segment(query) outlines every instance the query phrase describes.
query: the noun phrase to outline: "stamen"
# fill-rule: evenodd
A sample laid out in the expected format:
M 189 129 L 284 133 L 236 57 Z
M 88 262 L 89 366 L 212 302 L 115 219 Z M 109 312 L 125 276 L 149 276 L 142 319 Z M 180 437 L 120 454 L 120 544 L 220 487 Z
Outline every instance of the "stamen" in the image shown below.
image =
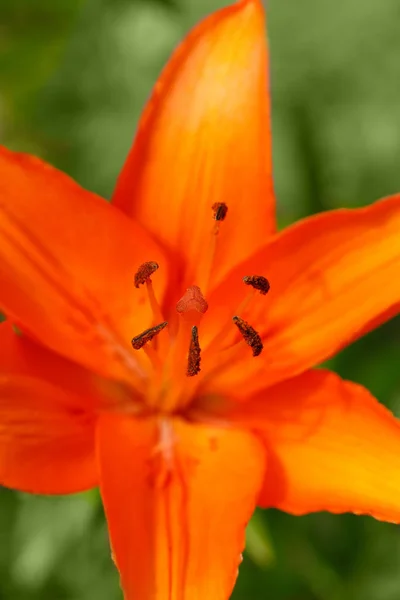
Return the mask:
M 177 312 L 181 314 L 188 313 L 191 311 L 196 311 L 199 313 L 204 314 L 208 308 L 208 304 L 203 295 L 201 291 L 200 287 L 193 285 L 188 288 L 182 298 L 178 302 L 176 306 Z
M 147 281 L 151 281 L 150 277 L 159 267 L 158 263 L 153 261 L 149 261 L 151 262 L 146 262 L 140 265 L 134 277 L 134 283 L 136 288 L 139 288 L 140 285 L 146 283 Z
M 242 281 L 247 285 L 248 285 L 259 291 L 262 295 L 266 295 L 270 288 L 269 282 L 265 277 L 257 275 L 251 276 L 245 276 Z
M 149 342 L 165 328 L 168 324 L 168 322 L 164 322 L 157 325 L 146 330 L 140 334 L 134 337 L 131 341 L 132 345 L 135 350 L 139 350 L 146 344 Z
M 220 230 L 220 225 L 226 217 L 228 211 L 228 207 L 225 203 L 219 202 L 215 202 L 211 207 L 215 222 L 210 232 L 209 242 L 205 241 L 205 247 L 204 252 L 202 252 L 200 269 L 197 274 L 197 280 L 202 290 L 207 293 L 213 268 L 217 247 Z
M 156 324 L 162 321 L 164 317 L 162 311 L 155 294 L 152 283 L 151 276 L 160 267 L 154 260 L 141 264 L 134 277 L 134 283 L 136 288 L 145 283 L 148 298 L 153 315 L 152 323 Z
M 155 294 L 152 282 L 150 279 L 147 279 L 146 286 L 148 297 L 149 302 L 152 310 L 153 316 L 153 323 L 156 323 L 162 321 L 163 317 L 162 311 Z
M 212 209 L 214 212 L 214 219 L 217 221 L 223 221 L 225 218 L 227 214 L 228 210 L 228 206 L 224 203 L 220 202 L 217 202 L 212 205 Z
M 263 348 L 263 344 L 260 336 L 254 328 L 247 322 L 238 316 L 234 316 L 233 321 L 239 330 L 246 343 L 252 348 L 253 356 L 255 357 L 261 354 Z
M 196 326 L 192 326 L 191 338 L 188 356 L 188 360 L 186 376 L 191 377 L 196 375 L 200 372 L 201 354 L 201 349 L 199 344 L 198 329 Z
M 252 305 L 258 297 L 258 292 L 263 296 L 267 294 L 270 288 L 269 282 L 265 277 L 257 275 L 243 277 L 243 282 L 253 289 L 248 290 L 246 295 L 238 305 L 235 310 L 236 314 L 251 313 Z M 227 347 L 226 341 L 230 339 L 233 344 L 231 323 L 230 319 L 221 323 L 221 328 L 218 336 L 214 337 L 213 341 L 208 346 L 205 350 L 205 354 L 208 356 L 210 352 L 214 352 L 219 349 Z

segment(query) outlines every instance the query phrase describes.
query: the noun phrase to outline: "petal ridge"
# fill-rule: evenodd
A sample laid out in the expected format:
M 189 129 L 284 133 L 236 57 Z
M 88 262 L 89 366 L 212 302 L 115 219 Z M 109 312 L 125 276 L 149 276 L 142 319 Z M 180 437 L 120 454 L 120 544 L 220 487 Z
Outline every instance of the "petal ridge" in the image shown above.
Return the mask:
M 186 271 L 183 285 L 197 283 L 202 270 L 208 267 L 201 264 L 204 246 L 209 244 L 213 225 L 211 205 L 220 201 L 228 204 L 229 211 L 219 235 L 213 274 L 215 280 L 221 277 L 235 261 L 243 260 L 263 244 L 266 236 L 275 230 L 275 210 L 272 183 L 267 64 L 263 6 L 258 0 L 245 0 L 215 12 L 193 29 L 175 52 L 159 78 L 141 119 L 135 141 L 119 178 L 113 198 L 114 204 L 141 222 L 165 245 L 173 250 Z
M 102 494 L 109 525 L 111 542 L 116 562 L 119 568 L 126 600 L 151 597 L 155 600 L 177 600 L 181 598 L 224 600 L 230 595 L 237 575 L 237 568 L 244 543 L 244 529 L 253 509 L 264 471 L 264 451 L 257 439 L 245 431 L 219 429 L 204 425 L 192 424 L 176 419 L 161 424 L 149 419 L 138 421 L 114 415 L 101 415 L 97 438 Z M 224 518 L 229 508 L 229 519 Z M 211 498 L 210 484 L 214 490 Z

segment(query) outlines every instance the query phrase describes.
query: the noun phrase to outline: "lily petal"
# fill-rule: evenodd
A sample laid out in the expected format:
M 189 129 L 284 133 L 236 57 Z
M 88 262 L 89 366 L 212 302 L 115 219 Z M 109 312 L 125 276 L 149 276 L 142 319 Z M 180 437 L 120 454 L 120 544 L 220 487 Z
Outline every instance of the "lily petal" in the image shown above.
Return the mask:
M 3 148 L 0 152 L 0 308 L 23 329 L 52 349 L 104 375 L 127 379 L 137 376 L 138 366 L 130 348 L 130 338 L 144 329 L 143 324 L 152 325 L 149 304 L 145 302 L 144 291 L 135 289 L 133 279 L 137 266 L 150 259 L 165 264 L 162 253 L 141 229 L 99 197 L 82 189 L 67 176 L 36 158 L 11 152 Z M 161 269 L 155 280 L 157 292 L 161 295 L 166 269 Z
M 218 333 L 218 324 L 222 319 L 222 311 L 229 312 L 229 304 L 239 303 L 244 294 L 242 279 L 244 275 L 258 274 L 266 276 L 270 282 L 271 288 L 267 296 L 258 296 L 248 312 L 241 315 L 253 325 L 263 338 L 264 349 L 257 361 L 250 356 L 245 364 L 242 353 L 236 356 L 241 362 L 240 367 L 227 353 L 227 367 L 217 374 L 221 385 L 229 385 L 239 394 L 241 385 L 245 394 L 295 375 L 327 359 L 358 337 L 396 314 L 400 306 L 400 195 L 394 195 L 363 209 L 330 211 L 304 220 L 283 231 L 270 241 L 260 253 L 234 271 L 209 300 L 208 329 Z
M 89 395 L 89 389 L 94 393 L 95 386 L 90 374 L 36 344 L 16 335 L 9 324 L 0 324 L 0 485 L 33 493 L 58 494 L 77 492 L 97 486 L 97 474 L 94 447 L 94 415 L 92 399 Z
M 121 416 L 104 414 L 99 418 L 98 437 L 98 456 L 100 468 L 101 490 L 108 522 L 114 557 L 120 573 L 126 600 L 149 598 L 156 600 L 187 598 L 194 600 L 227 600 L 233 588 L 244 543 L 245 526 L 253 510 L 264 472 L 264 451 L 259 441 L 247 432 L 221 429 L 175 421 L 136 420 Z
M 362 386 L 343 380 L 334 373 L 323 370 L 314 370 L 262 392 L 237 410 L 234 420 L 257 430 L 270 450 L 265 480 L 259 503 L 265 507 L 275 507 L 297 515 L 325 510 L 335 513 L 351 512 L 370 515 L 378 519 L 399 523 L 400 519 L 400 422 Z
M 185 271 L 184 282 L 203 286 L 209 267 L 209 248 L 214 242 L 212 204 L 222 202 L 228 204 L 228 213 L 218 236 L 213 275 L 216 282 L 230 267 L 251 255 L 264 244 L 267 236 L 275 230 L 275 204 L 272 186 L 270 119 L 268 100 L 267 54 L 262 4 L 260 0 L 242 0 L 217 12 L 194 28 L 174 54 L 158 81 L 140 122 L 136 139 L 120 176 L 113 199 L 114 204 L 146 226 L 165 246 L 176 251 L 177 265 L 181 262 Z

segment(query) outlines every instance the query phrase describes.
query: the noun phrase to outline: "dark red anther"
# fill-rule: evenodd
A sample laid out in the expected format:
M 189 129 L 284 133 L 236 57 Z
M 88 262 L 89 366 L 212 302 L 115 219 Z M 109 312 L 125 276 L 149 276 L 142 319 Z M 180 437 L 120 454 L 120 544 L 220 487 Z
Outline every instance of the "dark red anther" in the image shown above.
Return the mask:
M 136 288 L 139 288 L 140 285 L 145 283 L 150 280 L 151 275 L 159 268 L 159 264 L 153 261 L 149 261 L 151 262 L 146 262 L 141 265 L 138 269 L 134 277 L 134 283 Z
M 251 347 L 254 357 L 260 355 L 263 349 L 263 344 L 260 336 L 257 332 L 248 322 L 237 316 L 233 316 L 233 321 L 238 328 L 245 342 Z
M 225 218 L 227 214 L 228 210 L 228 206 L 224 203 L 220 202 L 217 202 L 212 205 L 212 209 L 214 212 L 214 219 L 217 221 L 223 221 Z
M 201 354 L 201 349 L 199 344 L 198 329 L 195 325 L 192 328 L 191 339 L 189 348 L 187 369 L 186 376 L 191 377 L 196 375 L 200 372 Z
M 164 322 L 146 330 L 140 334 L 134 337 L 131 341 L 132 345 L 135 350 L 139 350 L 146 344 L 149 342 L 165 328 L 168 324 L 168 322 Z
M 250 276 L 245 276 L 242 281 L 247 285 L 248 285 L 259 291 L 262 295 L 266 295 L 270 288 L 269 282 L 265 277 L 257 275 Z

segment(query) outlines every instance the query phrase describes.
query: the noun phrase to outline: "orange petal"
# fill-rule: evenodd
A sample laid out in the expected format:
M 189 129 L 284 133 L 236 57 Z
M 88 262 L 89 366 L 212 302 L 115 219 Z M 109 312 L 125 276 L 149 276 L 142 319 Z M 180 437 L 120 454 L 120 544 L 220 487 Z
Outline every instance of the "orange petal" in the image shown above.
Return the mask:
M 76 492 L 97 486 L 97 472 L 94 451 L 94 414 L 95 384 L 89 373 L 36 344 L 16 335 L 9 324 L 0 324 L 0 484 L 28 492 L 60 494 Z
M 134 288 L 133 278 L 138 265 L 149 259 L 164 263 L 163 258 L 158 249 L 141 228 L 94 194 L 85 191 L 65 175 L 36 158 L 13 153 L 3 148 L 0 152 L 0 308 L 26 331 L 56 351 L 104 375 L 128 379 L 138 368 L 130 347 L 130 338 L 151 324 L 149 305 L 144 302 L 144 292 Z M 154 280 L 158 293 L 166 274 L 161 268 Z
M 135 420 L 127 417 L 103 414 L 99 419 L 98 438 L 98 452 L 102 493 L 109 527 L 114 556 L 119 569 L 126 600 L 147 599 L 157 600 L 187 598 L 194 600 L 227 600 L 233 588 L 244 543 L 244 530 L 253 510 L 264 472 L 264 451 L 257 439 L 245 432 L 191 424 L 177 419 L 172 421 Z
M 361 209 L 331 211 L 302 221 L 278 234 L 260 253 L 234 271 L 215 294 L 209 297 L 208 330 L 218 331 L 224 315 L 234 308 L 246 292 L 242 280 L 243 275 L 261 274 L 269 278 L 271 289 L 267 296 L 258 295 L 250 310 L 241 315 L 249 321 L 263 337 L 264 349 L 260 357 L 253 359 L 248 351 L 236 354 L 237 363 L 230 357 L 226 370 L 219 369 L 217 376 L 221 385 L 231 386 L 238 394 L 240 385 L 244 394 L 295 375 L 329 358 L 356 338 L 394 315 L 400 307 L 400 194 Z
M 228 205 L 228 214 L 220 229 L 213 273 L 216 280 L 235 264 L 251 255 L 264 244 L 267 235 L 275 230 L 271 158 L 270 123 L 267 73 L 268 69 L 263 10 L 261 0 L 243 0 L 211 15 L 192 31 L 173 55 L 156 85 L 152 96 L 143 114 L 135 142 L 120 176 L 113 200 L 116 206 L 137 219 L 168 247 L 177 250 L 177 264 L 184 264 L 184 284 L 197 284 L 204 290 L 213 239 L 213 203 L 223 202 Z
M 262 392 L 235 412 L 234 420 L 255 429 L 263 436 L 270 451 L 264 486 L 259 502 L 264 507 L 272 506 L 298 515 L 312 512 L 326 510 L 335 513 L 350 512 L 370 515 L 382 520 L 400 523 L 400 422 L 365 389 L 359 385 L 340 379 L 336 374 L 323 370 L 314 370 Z

